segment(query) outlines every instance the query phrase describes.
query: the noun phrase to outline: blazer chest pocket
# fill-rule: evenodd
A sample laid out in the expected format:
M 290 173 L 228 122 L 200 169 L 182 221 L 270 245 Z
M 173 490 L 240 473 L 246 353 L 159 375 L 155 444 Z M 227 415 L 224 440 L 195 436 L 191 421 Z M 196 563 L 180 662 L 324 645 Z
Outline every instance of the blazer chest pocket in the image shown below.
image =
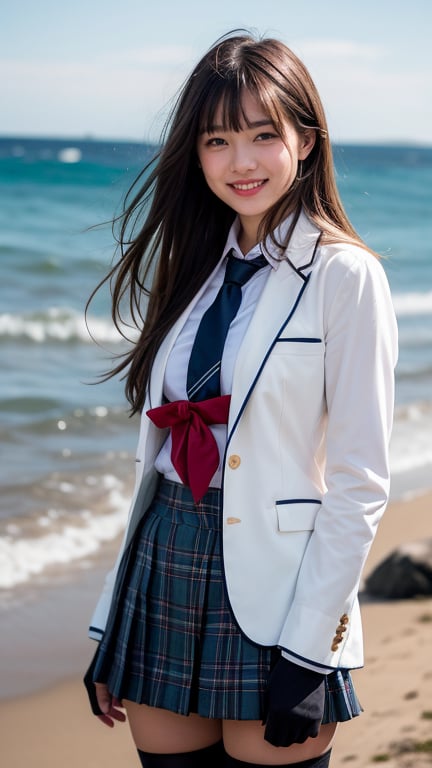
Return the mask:
M 290 532 L 313 531 L 315 526 L 315 522 L 321 503 L 319 499 L 291 499 L 289 500 L 280 500 L 276 501 L 276 507 L 278 526 L 279 531 L 284 532 Z
M 306 355 L 311 356 L 324 355 L 325 345 L 322 339 L 313 337 L 284 337 L 282 336 L 277 339 L 272 351 L 277 354 L 281 354 L 298 355 L 302 356 Z

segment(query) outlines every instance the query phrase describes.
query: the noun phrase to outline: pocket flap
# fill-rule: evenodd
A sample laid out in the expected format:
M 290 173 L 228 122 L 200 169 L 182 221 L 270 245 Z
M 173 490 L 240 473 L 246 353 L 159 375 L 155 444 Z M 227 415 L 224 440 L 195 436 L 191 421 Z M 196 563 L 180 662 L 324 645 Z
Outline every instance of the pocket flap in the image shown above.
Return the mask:
M 276 353 L 282 354 L 305 355 L 310 355 L 314 356 L 319 355 L 324 355 L 325 349 L 325 345 L 321 339 L 315 338 L 285 337 L 281 336 L 277 340 L 275 347 Z
M 314 529 L 316 517 L 321 504 L 320 500 L 310 499 L 293 499 L 291 500 L 284 500 L 276 501 L 276 508 L 278 519 L 278 527 L 280 531 L 311 531 Z

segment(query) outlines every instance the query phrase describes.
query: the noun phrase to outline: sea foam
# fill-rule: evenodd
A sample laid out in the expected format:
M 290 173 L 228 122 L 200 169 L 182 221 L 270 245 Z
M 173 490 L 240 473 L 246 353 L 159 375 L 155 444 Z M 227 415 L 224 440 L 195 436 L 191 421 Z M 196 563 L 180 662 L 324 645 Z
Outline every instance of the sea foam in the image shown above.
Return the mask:
M 0 589 L 10 589 L 30 581 L 33 577 L 40 576 L 52 566 L 65 566 L 78 561 L 84 562 L 86 558 L 91 557 L 106 543 L 115 539 L 124 529 L 129 501 L 122 493 L 122 486 L 117 479 L 106 475 L 103 479 L 104 486 L 109 489 L 107 507 L 112 511 L 94 514 L 89 510 L 84 509 L 73 518 L 69 516 L 63 523 L 54 510 L 49 510 L 39 518 L 38 523 L 42 533 L 37 536 L 20 536 L 19 519 L 10 524 L 6 531 L 6 536 L 0 537 Z M 63 487 L 63 493 L 69 493 L 71 488 Z M 56 529 L 50 531 L 51 526 Z
M 393 303 L 395 311 L 398 317 L 420 315 L 427 315 L 432 314 L 432 291 L 426 292 L 418 292 L 396 293 L 393 296 Z
M 0 340 L 9 338 L 29 340 L 36 343 L 42 343 L 55 341 L 62 342 L 71 342 L 75 341 L 81 343 L 108 342 L 121 343 L 123 339 L 109 318 L 97 317 L 91 317 L 86 325 L 83 313 L 69 308 L 50 307 L 44 312 L 34 312 L 17 314 L 7 313 L 0 314 Z M 124 329 L 128 338 L 133 338 L 133 329 Z

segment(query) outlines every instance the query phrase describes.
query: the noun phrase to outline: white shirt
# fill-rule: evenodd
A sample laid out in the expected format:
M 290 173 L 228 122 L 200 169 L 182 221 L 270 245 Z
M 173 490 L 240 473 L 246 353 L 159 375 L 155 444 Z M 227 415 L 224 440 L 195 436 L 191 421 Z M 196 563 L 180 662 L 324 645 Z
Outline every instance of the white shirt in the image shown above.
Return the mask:
M 234 368 L 238 351 L 259 298 L 272 268 L 277 269 L 280 258 L 280 253 L 269 237 L 263 250 L 260 244 L 255 245 L 244 257 L 238 244 L 240 223 L 237 218 L 231 227 L 222 255 L 222 261 L 206 290 L 194 307 L 176 340 L 167 362 L 164 381 L 164 394 L 169 402 L 187 399 L 186 388 L 187 369 L 193 344 L 202 316 L 214 300 L 223 282 L 227 260 L 227 254 L 233 248 L 237 258 L 251 260 L 261 255 L 265 256 L 269 264 L 256 272 L 242 288 L 242 301 L 238 312 L 231 324 L 226 339 L 221 363 L 220 380 L 222 396 L 231 393 Z M 171 435 L 169 435 L 156 459 L 155 466 L 157 471 L 173 482 L 182 482 L 171 462 Z M 227 425 L 215 425 L 210 427 L 218 446 L 220 460 L 218 468 L 210 483 L 211 487 L 221 488 L 221 463 L 224 453 L 227 436 Z M 284 231 L 291 221 L 291 216 L 282 224 Z

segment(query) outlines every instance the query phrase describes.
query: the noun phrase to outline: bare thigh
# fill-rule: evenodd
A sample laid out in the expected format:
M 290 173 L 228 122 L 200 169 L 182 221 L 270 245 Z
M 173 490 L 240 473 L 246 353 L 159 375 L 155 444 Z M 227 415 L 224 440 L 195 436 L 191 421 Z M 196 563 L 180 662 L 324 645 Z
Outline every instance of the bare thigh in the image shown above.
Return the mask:
M 310 738 L 302 744 L 294 744 L 288 747 L 275 747 L 264 740 L 264 728 L 260 721 L 242 721 L 224 720 L 222 724 L 223 737 L 225 749 L 230 756 L 242 761 L 272 766 L 289 764 L 317 757 L 330 749 L 333 740 L 337 725 L 332 723 L 321 726 L 320 732 L 316 738 Z
M 220 740 L 222 733 L 221 721 L 203 718 L 195 714 L 184 716 L 166 710 L 124 700 L 123 704 L 126 710 L 132 737 L 137 749 L 156 754 L 186 752 L 204 748 Z

